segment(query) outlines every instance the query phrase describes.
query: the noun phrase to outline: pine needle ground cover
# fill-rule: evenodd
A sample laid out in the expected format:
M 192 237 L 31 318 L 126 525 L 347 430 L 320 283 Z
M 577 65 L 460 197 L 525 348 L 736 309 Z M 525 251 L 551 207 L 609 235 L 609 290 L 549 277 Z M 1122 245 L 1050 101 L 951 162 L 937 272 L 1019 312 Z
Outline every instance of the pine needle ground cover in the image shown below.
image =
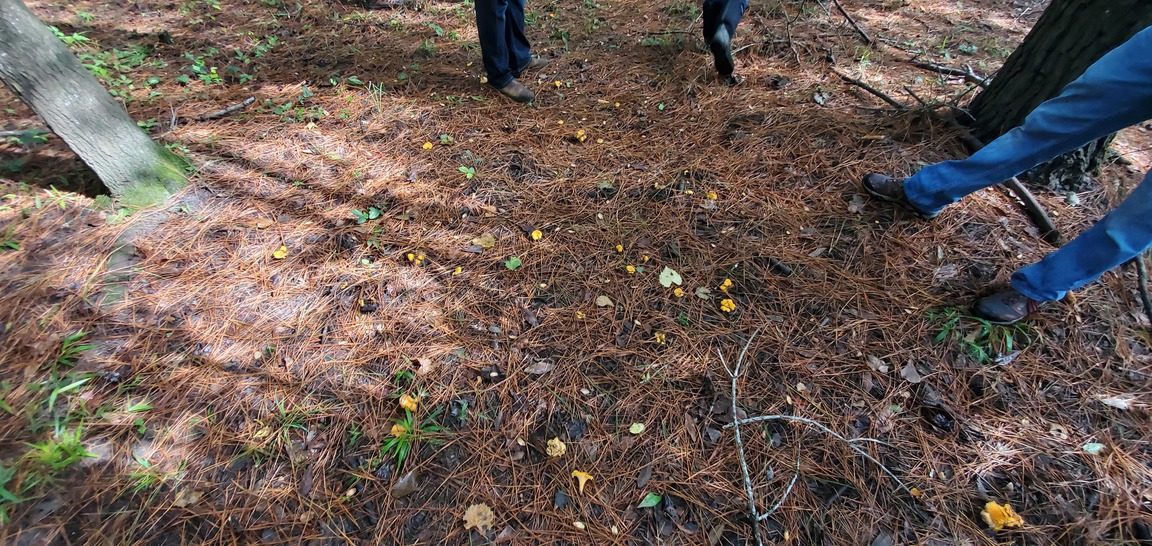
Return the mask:
M 530 39 L 553 64 L 526 80 L 538 95 L 534 106 L 513 105 L 483 86 L 471 3 L 431 2 L 377 11 L 346 2 L 256 2 L 29 2 L 154 137 L 199 165 L 192 184 L 168 209 L 130 214 L 111 208 L 65 146 L 53 138 L 14 138 L 3 145 L 5 197 L 0 205 L 0 536 L 5 544 L 754 544 L 746 488 L 754 495 L 762 541 L 775 544 L 1129 544 L 1148 536 L 1148 332 L 1131 271 L 1120 269 L 1017 327 L 990 326 L 966 315 L 966 302 L 1050 250 L 1010 196 L 996 189 L 978 192 L 928 224 L 865 197 L 856 182 L 866 172 L 900 173 L 963 154 L 957 137 L 920 110 L 901 113 L 835 77 L 834 68 L 914 105 L 902 87 L 943 105 L 973 92 L 963 80 L 914 68 L 916 59 L 992 73 L 1032 25 L 1041 7 L 993 2 L 847 2 L 845 7 L 878 42 L 870 48 L 841 16 L 814 3 L 754 3 L 736 41 L 740 86 L 720 86 L 697 36 L 699 8 L 694 2 L 530 2 Z M 1093 189 L 1074 196 L 1035 190 L 1065 234 L 1075 234 L 1118 201 L 1147 165 L 1147 133 L 1134 129 L 1117 142 L 1132 166 L 1111 165 Z M 741 425 L 747 485 L 731 423 L 755 416 L 787 416 Z M 36 125 L 33 114 L 4 95 L 12 125 Z M 197 119 L 251 97 L 253 103 L 224 117 Z M 734 387 L 724 364 L 743 365 Z

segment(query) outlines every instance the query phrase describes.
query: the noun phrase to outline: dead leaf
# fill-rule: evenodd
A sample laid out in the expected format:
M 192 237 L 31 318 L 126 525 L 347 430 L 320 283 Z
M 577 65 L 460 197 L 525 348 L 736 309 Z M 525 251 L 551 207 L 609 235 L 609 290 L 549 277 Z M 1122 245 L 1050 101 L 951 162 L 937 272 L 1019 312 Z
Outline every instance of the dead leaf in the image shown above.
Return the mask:
M 416 359 L 418 364 L 418 367 L 415 373 L 418 376 L 423 376 L 435 370 L 436 366 L 434 362 L 429 358 L 421 357 Z
M 263 229 L 271 226 L 275 224 L 274 220 L 267 218 L 262 218 L 256 221 L 255 226 L 260 229 Z
M 1112 397 L 1100 397 L 1099 401 L 1107 406 L 1122 410 L 1127 410 L 1131 408 L 1131 404 L 1135 397 L 1131 395 L 1120 395 Z
M 391 493 L 394 498 L 402 498 L 412 494 L 420 490 L 419 475 L 414 469 L 398 479 L 391 489 Z
M 184 508 L 198 503 L 202 497 L 202 493 L 189 488 L 185 488 L 177 492 L 173 501 L 173 505 L 180 508 Z
M 494 247 L 496 241 L 494 236 L 491 232 L 487 232 L 472 240 L 472 244 L 480 246 L 483 249 L 490 249 Z
M 528 366 L 524 370 L 525 372 L 534 375 L 541 375 L 553 370 L 556 366 L 553 362 L 546 360 L 542 360 Z
M 910 383 L 917 384 L 921 382 L 922 378 L 918 371 L 912 362 L 910 361 L 900 372 L 903 378 Z
M 711 298 L 711 290 L 705 287 L 697 287 L 694 292 L 697 297 L 701 299 L 707 300 Z
M 889 373 L 889 367 L 887 363 L 881 359 L 872 355 L 867 355 L 867 362 L 870 368 L 874 371 L 881 373 Z
M 487 534 L 493 526 L 494 522 L 494 515 L 490 507 L 483 503 L 470 505 L 463 516 L 466 529 L 474 528 L 483 534 Z
M 600 307 L 608 307 L 613 305 L 613 301 L 609 297 L 605 295 L 601 295 L 596 298 L 595 304 Z

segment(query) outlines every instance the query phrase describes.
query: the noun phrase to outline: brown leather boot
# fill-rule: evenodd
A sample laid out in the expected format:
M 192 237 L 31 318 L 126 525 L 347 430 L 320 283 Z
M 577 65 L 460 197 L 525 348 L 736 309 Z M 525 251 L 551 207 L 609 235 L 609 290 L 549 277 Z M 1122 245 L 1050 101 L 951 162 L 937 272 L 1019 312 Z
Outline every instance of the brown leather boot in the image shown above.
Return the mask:
M 1042 302 L 1029 298 L 1010 287 L 1000 292 L 977 300 L 972 307 L 973 314 L 994 324 L 1003 325 L 1012 324 L 1024 319 L 1039 308 Z
M 920 210 L 908 200 L 903 188 L 904 180 L 881 174 L 872 173 L 864 176 L 862 183 L 864 190 L 874 197 L 897 205 L 909 211 L 923 219 L 929 220 L 935 217 L 937 213 L 927 213 Z
M 497 90 L 501 94 L 517 102 L 523 103 L 527 103 L 534 100 L 534 93 L 529 89 L 517 80 L 514 79 L 505 86 Z

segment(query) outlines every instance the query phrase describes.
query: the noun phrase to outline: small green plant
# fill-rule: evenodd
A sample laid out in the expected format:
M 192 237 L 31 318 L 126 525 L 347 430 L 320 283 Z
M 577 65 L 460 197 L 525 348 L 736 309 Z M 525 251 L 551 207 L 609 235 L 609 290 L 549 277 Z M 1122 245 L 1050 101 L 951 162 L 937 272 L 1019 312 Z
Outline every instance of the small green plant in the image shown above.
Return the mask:
M 382 215 L 382 211 L 374 205 L 373 207 L 369 207 L 367 211 L 362 211 L 358 209 L 353 209 L 351 213 L 357 224 L 363 224 L 368 221 L 377 219 Z
M 79 426 L 72 432 L 63 431 L 41 443 L 25 443 L 31 449 L 24 457 L 42 470 L 38 475 L 40 481 L 50 481 L 55 473 L 62 471 L 86 457 L 95 456 L 85 450 L 82 441 L 82 431 Z
M 28 500 L 20 497 L 11 491 L 10 487 L 14 487 L 12 482 L 16 474 L 16 468 L 2 465 L 0 465 L 0 524 L 5 524 L 9 523 L 8 508 L 22 503 Z
M 507 258 L 503 263 L 505 267 L 509 270 L 515 270 L 521 267 L 522 263 L 521 258 L 514 256 Z
M 60 349 L 52 365 L 52 371 L 56 371 L 62 368 L 70 368 L 74 365 L 80 354 L 92 348 L 94 346 L 81 342 L 88 333 L 82 330 L 66 336 L 62 341 Z
M 466 179 L 470 180 L 474 178 L 476 173 L 475 168 L 470 166 L 461 166 L 457 168 L 460 172 L 464 174 Z
M 998 363 L 1000 359 L 1031 344 L 1038 333 L 1027 324 L 1021 323 L 1010 325 L 997 325 L 980 318 L 965 315 L 957 308 L 949 307 L 936 311 L 930 312 L 928 316 L 931 321 L 939 323 L 940 330 L 933 340 L 937 344 L 951 342 L 980 365 Z M 972 329 L 965 328 L 968 321 L 974 322 L 976 327 Z
M 49 26 L 49 29 L 60 39 L 66 44 L 70 46 L 90 42 L 90 39 L 85 36 L 81 33 L 74 33 L 70 35 L 66 35 L 55 26 Z
M 20 240 L 15 238 L 14 234 L 16 226 L 16 222 L 12 222 L 0 237 L 0 251 L 13 250 L 20 250 Z
M 395 420 L 391 432 L 391 437 L 381 446 L 381 455 L 387 458 L 393 458 L 396 462 L 397 467 L 401 467 L 407 458 L 417 446 L 419 442 L 425 442 L 432 445 L 437 445 L 443 441 L 435 436 L 444 431 L 443 427 L 435 424 L 435 420 L 439 413 L 438 410 L 419 421 L 411 410 L 405 409 L 405 416 Z

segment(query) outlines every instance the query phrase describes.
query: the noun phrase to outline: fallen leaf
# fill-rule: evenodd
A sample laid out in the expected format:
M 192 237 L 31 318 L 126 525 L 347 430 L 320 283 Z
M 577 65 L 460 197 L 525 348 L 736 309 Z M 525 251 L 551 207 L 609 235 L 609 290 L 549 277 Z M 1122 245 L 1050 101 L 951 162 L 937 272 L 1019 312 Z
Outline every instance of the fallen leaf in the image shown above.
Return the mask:
M 1099 398 L 1100 402 L 1110 407 L 1122 410 L 1128 410 L 1131 406 L 1131 402 L 1136 398 L 1131 395 L 1121 395 L 1116 397 Z
M 613 305 L 612 301 L 609 297 L 605 295 L 601 295 L 596 298 L 595 303 L 598 307 L 608 307 Z
M 463 518 L 465 525 L 465 529 L 475 528 L 478 531 L 485 535 L 493 526 L 494 522 L 494 515 L 490 507 L 483 503 L 470 505 L 465 512 Z
M 1094 442 L 1086 444 L 1082 447 L 1083 451 L 1089 454 L 1095 455 L 1101 453 L 1105 447 L 1105 445 L 1101 443 Z
M 578 529 L 581 530 L 585 530 L 587 525 L 580 521 L 576 521 L 572 524 Z
M 418 376 L 423 376 L 435 370 L 436 365 L 430 358 L 422 357 L 417 359 L 418 367 L 415 373 Z
M 697 287 L 694 292 L 697 297 L 701 299 L 707 300 L 711 298 L 711 292 L 709 288 L 703 287 Z
M 644 423 L 633 423 L 629 428 L 629 433 L 636 435 L 643 433 L 646 427 Z
M 491 232 L 487 232 L 472 240 L 472 244 L 477 245 L 484 249 L 489 249 L 494 247 L 496 241 L 494 236 Z
M 665 267 L 659 275 L 659 282 L 663 287 L 668 288 L 673 284 L 678 285 L 682 285 L 682 276 L 676 271 L 669 267 Z M 679 289 L 682 296 L 683 290 Z
M 981 513 L 983 520 L 995 531 L 999 531 L 1005 528 L 1021 527 L 1024 523 L 1022 517 L 1017 514 L 1011 506 L 1007 504 L 1001 505 L 993 501 L 989 501 Z
M 546 452 L 550 457 L 562 457 L 566 452 L 566 444 L 557 437 L 547 441 Z
M 178 491 L 173 501 L 173 505 L 180 508 L 184 508 L 198 503 L 202 497 L 202 493 L 188 488 Z
M 660 503 L 662 499 L 662 496 L 654 493 L 647 493 L 640 502 L 637 506 L 637 508 L 648 508 L 653 507 Z
M 394 498 L 402 498 L 412 494 L 420 490 L 419 474 L 414 469 L 398 479 L 391 489 L 391 493 Z
M 262 229 L 269 227 L 275 224 L 274 220 L 267 218 L 261 218 L 255 224 L 257 228 Z
M 903 378 L 910 383 L 916 384 L 922 381 L 922 378 L 912 362 L 909 362 L 900 372 L 902 378 Z
M 889 367 L 887 363 L 881 359 L 872 355 L 867 355 L 867 362 L 870 368 L 875 371 L 879 373 L 888 373 Z
M 591 474 L 578 470 L 572 470 L 571 476 L 577 479 L 578 483 L 578 489 L 579 493 L 583 494 L 584 489 L 586 482 L 591 480 L 594 478 Z
M 287 247 L 282 245 L 282 246 L 271 254 L 274 259 L 283 259 L 287 256 L 288 252 Z
M 553 362 L 546 360 L 542 360 L 528 366 L 524 370 L 525 372 L 534 375 L 541 375 L 553 370 L 556 366 Z

